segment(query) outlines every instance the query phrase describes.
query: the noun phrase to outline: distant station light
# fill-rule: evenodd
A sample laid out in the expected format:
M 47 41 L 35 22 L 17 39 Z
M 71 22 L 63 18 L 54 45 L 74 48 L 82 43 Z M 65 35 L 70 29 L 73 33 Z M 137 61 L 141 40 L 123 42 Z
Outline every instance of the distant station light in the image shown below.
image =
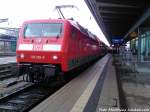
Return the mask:
M 130 37 L 134 38 L 137 37 L 137 33 L 136 32 L 132 32 L 131 34 L 130 32 Z

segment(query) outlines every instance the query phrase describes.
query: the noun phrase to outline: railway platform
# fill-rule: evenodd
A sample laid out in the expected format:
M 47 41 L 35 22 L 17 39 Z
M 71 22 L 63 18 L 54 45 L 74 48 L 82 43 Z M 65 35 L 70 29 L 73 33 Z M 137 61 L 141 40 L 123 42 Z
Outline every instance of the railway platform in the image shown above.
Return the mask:
M 122 88 L 124 96 L 124 100 L 126 105 L 128 109 L 137 109 L 134 111 L 143 111 L 148 112 L 150 111 L 149 107 L 150 103 L 150 80 L 150 72 L 149 68 L 150 64 L 150 61 L 140 60 L 139 61 L 136 57 L 138 56 L 135 56 L 129 59 L 127 58 L 123 58 L 122 56 L 116 55 L 114 57 L 114 62 L 116 65 L 116 73 L 119 75 Z
M 1 57 L 0 55 L 0 65 L 2 65 L 12 63 L 16 63 L 16 56 L 7 56 Z
M 31 110 L 30 112 L 84 112 L 96 112 L 94 111 L 100 112 L 105 109 L 118 109 L 120 105 L 119 103 L 119 99 L 117 82 L 116 77 L 115 70 L 112 64 L 112 55 L 108 54 L 86 70 L 77 77 L 65 85 L 60 89 L 48 98 Z

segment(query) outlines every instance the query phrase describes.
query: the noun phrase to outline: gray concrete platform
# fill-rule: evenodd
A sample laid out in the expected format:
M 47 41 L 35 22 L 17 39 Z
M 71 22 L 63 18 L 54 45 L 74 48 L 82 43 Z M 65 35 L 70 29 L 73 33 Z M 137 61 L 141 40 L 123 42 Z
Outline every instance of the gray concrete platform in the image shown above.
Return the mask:
M 117 82 L 116 73 L 115 69 L 112 62 L 114 60 L 111 58 L 106 69 L 106 78 L 105 78 L 101 94 L 99 100 L 98 105 L 96 111 L 96 112 L 100 112 L 106 110 L 105 112 L 107 111 L 111 111 L 111 109 L 114 110 L 120 109 L 119 98 L 119 94 Z
M 116 82 L 115 73 L 114 71 L 110 71 L 114 73 L 115 74 L 112 74 L 108 75 L 107 68 L 111 68 L 111 64 L 109 63 L 109 59 L 113 58 L 109 54 L 107 55 L 97 62 L 92 66 L 77 77 L 68 83 L 63 87 L 44 101 L 31 110 L 30 112 L 84 112 L 95 112 L 98 104 L 98 109 L 100 105 L 99 100 L 104 99 L 106 104 L 107 103 L 110 104 L 109 101 L 112 100 L 113 102 L 113 98 L 114 98 L 118 99 L 117 88 Z M 109 97 L 106 95 L 110 95 L 110 100 L 109 100 L 105 97 Z M 111 94 L 107 94 L 108 91 L 109 93 L 109 88 Z M 117 101 L 117 106 L 119 106 L 118 102 Z M 110 82 L 107 85 L 106 83 Z M 115 105 L 111 103 L 112 104 L 111 106 Z M 108 89 L 105 88 L 108 87 Z M 110 64 L 109 66 L 107 65 Z M 110 79 L 108 78 L 111 77 Z M 104 88 L 103 86 L 104 83 Z M 102 97 L 101 95 L 102 93 Z
M 16 63 L 16 56 L 12 56 L 8 57 L 0 57 L 0 65 L 12 63 Z
M 133 60 L 133 59 L 129 61 L 123 60 L 122 61 L 122 57 L 116 56 L 114 56 L 114 60 L 115 59 L 117 63 L 120 63 L 120 66 L 116 65 L 116 68 L 118 72 L 118 76 L 120 77 L 120 81 L 122 85 L 123 95 L 124 93 L 124 99 L 129 112 L 130 112 L 130 109 L 135 109 L 134 112 L 136 111 L 143 112 L 150 112 L 150 68 L 150 61 Z M 126 70 L 127 68 L 128 70 L 128 71 Z

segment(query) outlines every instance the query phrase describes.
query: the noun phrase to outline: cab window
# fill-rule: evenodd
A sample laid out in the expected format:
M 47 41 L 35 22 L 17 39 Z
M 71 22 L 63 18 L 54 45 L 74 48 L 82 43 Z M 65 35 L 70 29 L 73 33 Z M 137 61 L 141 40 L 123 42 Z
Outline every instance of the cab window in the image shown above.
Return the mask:
M 53 37 L 60 36 L 62 33 L 62 23 L 30 23 L 32 24 L 27 24 L 24 30 L 24 37 Z

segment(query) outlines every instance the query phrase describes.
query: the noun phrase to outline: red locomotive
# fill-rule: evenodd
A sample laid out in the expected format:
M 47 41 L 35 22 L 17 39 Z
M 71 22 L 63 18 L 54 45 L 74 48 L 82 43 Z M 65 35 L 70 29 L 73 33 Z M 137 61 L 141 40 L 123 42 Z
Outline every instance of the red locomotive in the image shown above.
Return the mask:
M 100 43 L 97 38 L 81 26 L 76 22 L 70 20 L 58 19 L 50 20 L 52 19 L 49 19 L 45 20 L 33 20 L 24 22 L 24 23 L 21 28 L 19 33 L 19 37 L 17 45 L 17 61 L 19 65 L 20 69 L 20 73 L 23 73 L 28 74 L 30 80 L 32 81 L 37 80 L 41 80 L 46 79 L 53 76 L 59 76 L 60 72 L 64 73 L 74 69 L 82 65 L 100 57 L 101 53 L 101 50 Z

